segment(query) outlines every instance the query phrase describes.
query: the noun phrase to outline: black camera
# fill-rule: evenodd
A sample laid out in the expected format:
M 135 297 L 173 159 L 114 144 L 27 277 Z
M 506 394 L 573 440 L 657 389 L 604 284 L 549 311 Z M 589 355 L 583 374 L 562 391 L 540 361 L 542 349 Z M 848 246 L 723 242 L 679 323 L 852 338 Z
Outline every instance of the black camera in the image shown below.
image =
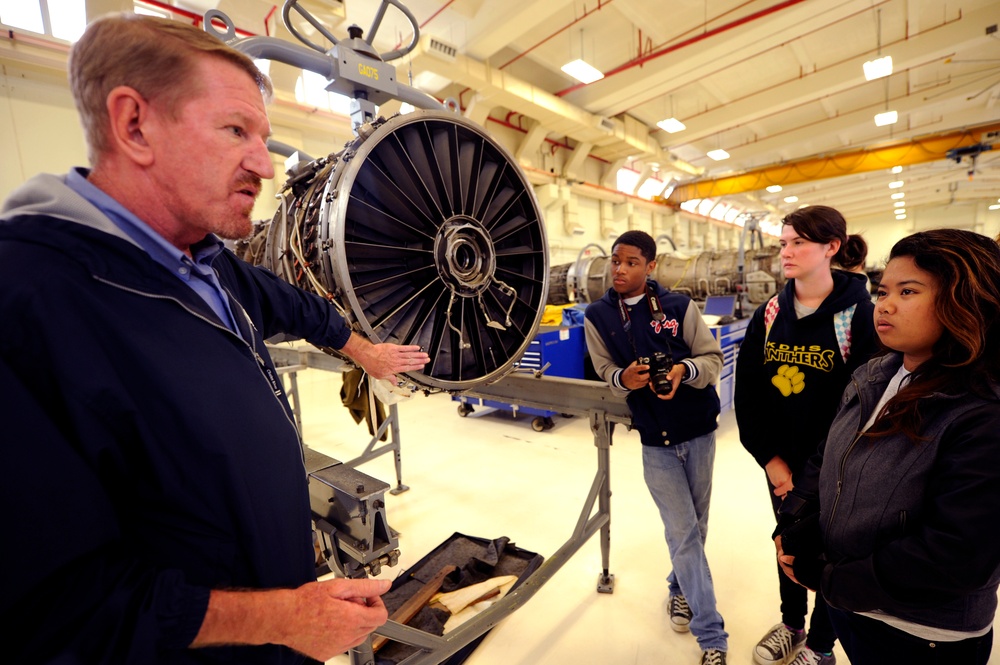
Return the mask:
M 673 386 L 672 382 L 666 377 L 674 365 L 672 357 L 665 353 L 659 352 L 655 352 L 649 357 L 639 357 L 636 361 L 640 364 L 649 366 L 649 379 L 653 386 L 654 391 L 659 395 L 668 395 L 672 392 Z

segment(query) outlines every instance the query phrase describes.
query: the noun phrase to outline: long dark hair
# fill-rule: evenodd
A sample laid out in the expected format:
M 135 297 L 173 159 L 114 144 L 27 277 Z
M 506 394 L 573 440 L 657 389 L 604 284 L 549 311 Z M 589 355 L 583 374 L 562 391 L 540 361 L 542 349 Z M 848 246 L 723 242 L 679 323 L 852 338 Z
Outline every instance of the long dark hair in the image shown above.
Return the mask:
M 934 276 L 939 286 L 934 304 L 936 315 L 943 328 L 942 335 L 932 348 L 932 356 L 913 372 L 910 382 L 887 403 L 870 433 L 879 434 L 902 432 L 914 440 L 920 440 L 921 398 L 934 393 L 958 395 L 970 392 L 984 396 L 993 395 L 993 387 L 1000 379 L 1000 248 L 996 242 L 978 233 L 953 229 L 938 229 L 914 234 L 902 239 L 893 246 L 888 260 L 909 256 L 920 269 Z

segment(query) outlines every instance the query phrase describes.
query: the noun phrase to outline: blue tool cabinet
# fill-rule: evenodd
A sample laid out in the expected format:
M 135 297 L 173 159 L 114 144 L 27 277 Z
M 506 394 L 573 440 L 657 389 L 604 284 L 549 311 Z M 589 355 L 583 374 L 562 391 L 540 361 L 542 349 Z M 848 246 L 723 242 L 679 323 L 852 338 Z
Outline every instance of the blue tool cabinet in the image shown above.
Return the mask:
M 542 326 L 517 366 L 516 371 L 528 371 L 541 373 L 548 376 L 584 379 L 584 360 L 587 353 L 583 326 Z M 459 415 L 464 417 L 474 412 L 474 406 L 482 406 L 511 412 L 515 418 L 519 413 L 534 416 L 530 424 L 535 431 L 542 431 L 550 429 L 555 425 L 552 417 L 556 412 L 474 397 L 455 395 L 451 400 L 459 402 L 458 409 Z
M 717 388 L 720 396 L 721 408 L 725 410 L 733 408 L 733 399 L 734 395 L 736 362 L 740 345 L 743 341 L 750 318 L 738 319 L 730 324 L 710 326 L 711 332 L 720 343 L 724 357 L 724 362 Z

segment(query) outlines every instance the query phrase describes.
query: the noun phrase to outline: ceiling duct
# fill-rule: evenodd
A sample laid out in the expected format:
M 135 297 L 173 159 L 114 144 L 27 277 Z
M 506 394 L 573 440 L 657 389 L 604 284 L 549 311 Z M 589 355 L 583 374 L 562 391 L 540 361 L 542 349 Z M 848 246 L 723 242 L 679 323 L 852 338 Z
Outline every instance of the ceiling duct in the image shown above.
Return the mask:
M 447 62 L 454 62 L 458 54 L 458 48 L 451 45 L 435 37 L 432 36 L 427 38 L 427 53 Z

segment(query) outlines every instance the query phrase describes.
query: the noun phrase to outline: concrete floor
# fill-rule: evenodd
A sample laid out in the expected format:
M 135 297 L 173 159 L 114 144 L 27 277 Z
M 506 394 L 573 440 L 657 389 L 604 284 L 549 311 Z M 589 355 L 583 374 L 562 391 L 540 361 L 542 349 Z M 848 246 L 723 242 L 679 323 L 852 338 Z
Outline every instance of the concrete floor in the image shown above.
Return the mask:
M 400 532 L 401 563 L 381 574 L 393 578 L 456 532 L 486 538 L 508 537 L 518 546 L 548 557 L 570 538 L 597 469 L 597 454 L 588 424 L 582 419 L 556 416 L 553 430 L 533 432 L 530 416 L 480 409 L 463 419 L 448 395 L 415 396 L 399 405 L 403 482 L 412 489 L 399 495 L 386 494 L 388 524 Z M 468 665 L 657 664 L 697 664 L 701 653 L 692 635 L 675 633 L 668 627 L 665 609 L 669 560 L 659 517 L 643 483 L 638 434 L 617 427 L 611 452 L 611 572 L 616 576 L 613 595 L 595 592 L 601 565 L 599 537 L 594 535 L 526 604 L 496 626 L 467 661 Z M 729 665 L 751 665 L 753 644 L 780 618 L 773 547 L 769 537 L 773 524 L 761 470 L 739 443 L 733 412 L 724 412 L 719 422 L 712 508 L 707 549 L 721 611 L 730 635 Z M 341 375 L 313 369 L 298 373 L 305 443 L 335 459 L 350 460 L 361 454 L 370 438 L 364 424 L 356 425 L 340 402 Z M 392 455 L 385 455 L 359 468 L 395 486 Z M 839 663 L 849 663 L 839 645 L 835 651 Z M 336 665 L 347 665 L 347 655 L 329 661 Z M 992 662 L 1000 663 L 1000 648 L 995 647 Z

